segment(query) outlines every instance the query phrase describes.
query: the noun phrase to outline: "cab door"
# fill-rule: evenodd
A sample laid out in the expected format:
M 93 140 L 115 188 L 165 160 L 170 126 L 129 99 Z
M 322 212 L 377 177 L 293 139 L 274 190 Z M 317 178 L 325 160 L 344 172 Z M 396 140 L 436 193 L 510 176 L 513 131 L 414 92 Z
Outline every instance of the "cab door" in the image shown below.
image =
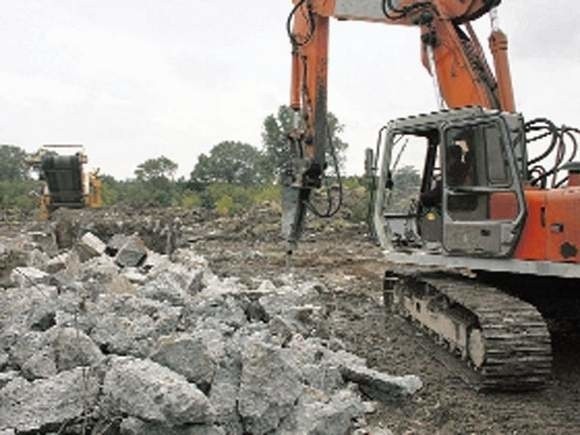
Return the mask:
M 443 248 L 448 254 L 484 257 L 505 257 L 511 255 L 517 244 L 526 214 L 526 206 L 521 182 L 516 165 L 509 132 L 505 121 L 499 115 L 464 122 L 443 125 L 441 133 L 443 140 L 441 149 L 443 176 Z M 510 208 L 499 214 L 491 212 L 492 204 L 498 203 L 498 198 L 510 204 Z

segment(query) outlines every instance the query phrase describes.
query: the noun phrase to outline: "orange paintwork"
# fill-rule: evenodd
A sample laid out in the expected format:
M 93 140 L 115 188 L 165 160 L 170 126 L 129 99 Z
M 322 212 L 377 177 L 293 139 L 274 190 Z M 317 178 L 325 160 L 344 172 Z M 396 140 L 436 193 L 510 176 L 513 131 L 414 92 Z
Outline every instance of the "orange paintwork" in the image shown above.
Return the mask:
M 545 190 L 530 188 L 525 189 L 527 216 L 521 236 L 513 257 L 520 260 L 564 262 L 580 263 L 580 256 L 578 252 L 580 248 L 580 221 L 577 217 L 580 213 L 580 187 L 569 187 L 564 189 Z M 517 202 L 514 194 L 504 193 L 494 193 L 490 200 L 490 219 L 495 220 L 507 219 L 512 220 L 517 212 Z M 576 256 L 571 254 L 576 250 Z
M 467 106 L 479 106 L 491 109 L 500 109 L 490 97 L 490 91 L 484 83 L 478 79 L 477 73 L 473 69 L 459 40 L 451 22 L 441 20 L 436 22 L 435 27 L 440 42 L 434 49 L 436 69 L 441 93 L 447 105 L 451 108 L 459 108 Z M 424 57 L 424 64 L 428 69 L 428 65 Z
M 580 211 L 580 188 L 576 187 L 550 190 L 546 193 L 547 199 L 546 215 L 547 233 L 547 259 L 551 261 L 580 263 L 580 221 L 579 217 Z
M 301 40 L 308 42 L 293 47 L 290 105 L 296 111 L 302 111 L 306 126 L 305 136 L 311 138 L 312 145 L 307 146 L 307 156 L 312 157 L 317 151 L 308 148 L 323 146 L 325 141 L 315 138 L 316 125 L 326 108 L 328 57 L 329 17 L 362 21 L 377 22 L 392 25 L 416 26 L 417 15 L 413 14 L 405 18 L 393 20 L 386 17 L 354 17 L 336 14 L 336 0 L 306 0 L 294 16 L 294 35 Z M 496 84 L 483 82 L 472 65 L 452 21 L 457 18 L 470 15 L 485 7 L 487 0 L 475 0 L 467 2 L 456 0 L 432 0 L 431 2 L 437 11 L 432 26 L 425 25 L 419 26 L 423 34 L 434 30 L 437 37 L 437 43 L 434 48 L 435 61 L 441 94 L 449 108 L 458 108 L 469 106 L 479 106 L 492 109 L 512 110 L 513 106 L 509 102 L 509 98 L 501 98 Z M 500 65 L 499 74 L 503 78 L 501 89 L 508 89 L 509 68 L 506 70 L 507 61 L 503 48 L 508 45 L 498 43 L 496 65 Z M 402 7 L 416 3 L 416 0 L 402 0 L 397 4 Z M 315 35 L 310 35 L 309 16 L 314 21 Z M 486 63 L 484 54 L 475 52 L 479 62 Z M 429 69 L 425 54 L 423 49 L 423 59 L 425 66 Z M 498 103 L 501 101 L 508 102 L 505 107 Z M 473 40 L 474 45 L 479 47 L 479 41 Z M 293 0 L 294 5 L 301 0 Z
M 498 85 L 499 96 L 503 110 L 511 112 L 515 112 L 516 108 L 509 62 L 508 55 L 508 41 L 507 36 L 502 32 L 498 30 L 493 31 L 489 39 L 490 49 L 493 55 L 497 81 Z
M 580 173 L 570 173 L 569 176 L 568 186 L 580 186 Z

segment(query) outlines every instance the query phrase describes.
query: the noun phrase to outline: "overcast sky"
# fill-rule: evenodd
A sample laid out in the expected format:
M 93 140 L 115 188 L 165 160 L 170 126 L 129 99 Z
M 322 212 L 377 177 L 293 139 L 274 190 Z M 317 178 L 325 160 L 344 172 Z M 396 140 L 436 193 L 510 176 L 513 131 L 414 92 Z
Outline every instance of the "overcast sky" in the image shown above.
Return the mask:
M 163 154 L 180 164 L 179 175 L 189 174 L 199 155 L 223 140 L 241 140 L 260 147 L 262 119 L 288 101 L 290 52 L 284 25 L 291 6 L 291 0 L 2 0 L 0 19 L 0 106 L 0 143 L 16 144 L 32 152 L 45 143 L 81 143 L 86 146 L 91 166 L 118 177 L 129 177 L 140 162 Z M 329 107 L 346 126 L 344 137 L 350 144 L 347 167 L 349 173 L 361 173 L 364 149 L 375 144 L 377 130 L 389 119 L 436 109 L 431 80 L 420 64 L 418 30 L 366 23 L 332 22 Z M 518 107 L 528 117 L 547 116 L 562 124 L 580 125 L 580 11 L 571 0 L 551 0 L 548 9 L 544 0 L 505 0 L 500 10 L 501 26 L 510 35 L 513 76 Z M 483 17 L 477 27 L 486 40 L 490 21 Z

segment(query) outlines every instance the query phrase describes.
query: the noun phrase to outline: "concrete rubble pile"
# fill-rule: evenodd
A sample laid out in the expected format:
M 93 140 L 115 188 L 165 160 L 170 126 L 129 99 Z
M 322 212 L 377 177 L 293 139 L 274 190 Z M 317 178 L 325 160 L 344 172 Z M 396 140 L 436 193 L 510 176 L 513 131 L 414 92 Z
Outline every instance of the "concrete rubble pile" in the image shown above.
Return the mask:
M 251 289 L 232 278 L 221 279 L 213 274 L 205 260 L 189 250 L 177 250 L 170 256 L 150 252 L 136 236 L 116 235 L 107 244 L 89 232 L 76 241 L 73 249 L 49 254 L 40 251 L 30 254 L 26 265 L 11 270 L 10 286 L 0 291 L 0 434 L 31 433 L 187 434 L 369 434 L 364 417 L 376 407 L 375 401 L 394 401 L 417 392 L 422 383 L 416 376 L 392 377 L 367 368 L 365 361 L 345 351 L 340 341 L 322 333 L 327 328 L 328 310 L 317 303 L 324 288 L 315 283 L 295 284 L 289 276 L 278 288 L 267 280 Z

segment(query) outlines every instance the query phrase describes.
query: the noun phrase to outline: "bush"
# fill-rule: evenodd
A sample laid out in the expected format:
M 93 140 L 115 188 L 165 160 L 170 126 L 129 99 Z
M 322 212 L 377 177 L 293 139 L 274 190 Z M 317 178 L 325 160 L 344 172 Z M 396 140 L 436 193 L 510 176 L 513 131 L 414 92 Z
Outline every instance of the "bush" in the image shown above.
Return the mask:
M 181 196 L 180 203 L 181 207 L 188 209 L 192 209 L 201 207 L 203 205 L 203 201 L 202 196 L 194 192 L 189 191 L 185 191 Z
M 215 204 L 217 213 L 221 216 L 229 216 L 234 209 L 234 201 L 231 196 L 227 195 L 223 195 L 223 196 L 219 198 Z
M 32 210 L 38 206 L 38 197 L 34 195 L 34 192 L 40 192 L 40 183 L 30 180 L 21 180 L 19 181 L 0 181 L 0 208 L 6 209 L 10 208 L 14 208 L 26 211 Z

